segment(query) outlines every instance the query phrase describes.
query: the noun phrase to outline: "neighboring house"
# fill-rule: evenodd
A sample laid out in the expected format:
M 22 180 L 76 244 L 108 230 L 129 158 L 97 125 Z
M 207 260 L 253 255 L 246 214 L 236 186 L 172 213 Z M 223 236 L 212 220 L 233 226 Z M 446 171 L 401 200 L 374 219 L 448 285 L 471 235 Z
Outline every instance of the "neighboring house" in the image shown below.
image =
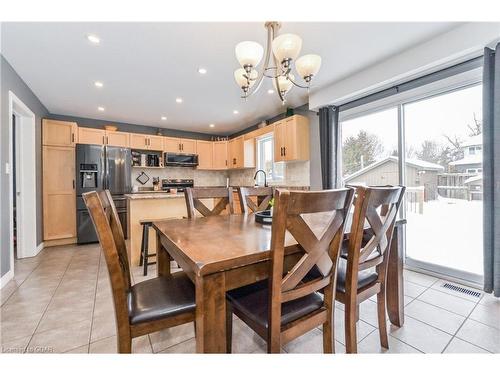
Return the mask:
M 390 156 L 371 164 L 364 168 L 344 178 L 344 184 L 350 184 L 385 185 L 395 185 L 399 184 L 398 163 L 398 158 L 394 156 Z M 437 198 L 437 177 L 438 173 L 443 172 L 445 168 L 440 165 L 424 161 L 413 159 L 406 159 L 406 184 L 407 188 L 416 187 L 424 187 L 424 201 L 433 200 Z
M 465 180 L 464 184 L 468 189 L 468 199 L 471 200 L 482 200 L 483 190 L 483 179 L 482 174 L 479 174 L 479 175 L 471 177 L 466 180 Z
M 478 135 L 469 138 L 462 146 L 461 149 L 463 152 L 464 157 L 462 159 L 454 161 L 449 163 L 450 168 L 450 172 L 463 173 L 482 173 L 482 135 Z
M 445 197 L 452 198 L 474 200 L 482 200 L 482 135 L 471 136 L 462 146 L 461 150 L 463 153 L 463 158 L 449 163 L 449 172 L 440 174 L 438 178 L 438 186 L 439 194 Z

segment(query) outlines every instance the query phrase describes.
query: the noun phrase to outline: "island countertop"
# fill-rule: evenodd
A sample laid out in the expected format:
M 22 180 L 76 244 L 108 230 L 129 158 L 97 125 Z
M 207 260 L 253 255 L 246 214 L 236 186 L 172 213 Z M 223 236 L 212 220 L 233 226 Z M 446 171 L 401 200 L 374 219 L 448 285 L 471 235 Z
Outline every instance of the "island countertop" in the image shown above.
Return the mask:
M 125 194 L 125 197 L 130 200 L 134 200 L 155 199 L 165 199 L 184 198 L 184 194 L 182 193 L 173 194 L 160 191 L 156 192 L 150 191 L 152 192 L 141 192 L 129 194 Z

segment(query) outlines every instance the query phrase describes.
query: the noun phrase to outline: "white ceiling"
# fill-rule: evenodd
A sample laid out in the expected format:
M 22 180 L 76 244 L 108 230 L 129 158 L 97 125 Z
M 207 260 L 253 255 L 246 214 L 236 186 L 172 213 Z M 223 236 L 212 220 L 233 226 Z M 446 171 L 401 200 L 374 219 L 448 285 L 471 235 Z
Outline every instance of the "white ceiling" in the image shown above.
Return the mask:
M 283 112 L 283 108 L 276 94 L 267 94 L 272 82 L 264 82 L 259 92 L 245 101 L 240 98 L 240 91 L 233 79 L 233 72 L 238 66 L 233 47 L 241 40 L 254 40 L 265 46 L 266 32 L 262 23 L 2 23 L 2 53 L 51 113 L 218 134 L 231 133 Z M 439 23 L 285 23 L 280 31 L 299 34 L 303 40 L 302 53 L 319 53 L 322 57 L 322 68 L 313 83 L 316 90 L 355 73 L 371 65 L 456 27 L 459 23 L 443 22 Z M 287 105 L 293 107 L 307 103 L 307 93 L 295 87 L 290 93 Z M 100 45 L 92 45 L 85 37 L 90 33 L 98 35 L 101 39 Z M 197 71 L 200 66 L 206 68 L 209 72 L 202 77 Z M 98 80 L 105 84 L 100 90 L 93 85 Z M 175 97 L 183 97 L 184 103 L 176 104 Z M 98 106 L 106 107 L 104 112 L 97 111 Z M 162 115 L 167 116 L 167 121 L 159 120 Z M 207 126 L 211 123 L 217 124 L 213 129 Z M 239 115 L 233 114 L 233 110 L 239 110 Z

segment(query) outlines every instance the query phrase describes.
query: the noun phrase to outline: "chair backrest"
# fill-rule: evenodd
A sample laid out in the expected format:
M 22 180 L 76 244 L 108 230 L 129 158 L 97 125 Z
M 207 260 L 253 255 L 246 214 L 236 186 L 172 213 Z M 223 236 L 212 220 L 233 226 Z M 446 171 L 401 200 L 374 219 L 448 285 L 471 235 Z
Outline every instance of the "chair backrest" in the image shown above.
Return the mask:
M 255 212 L 262 211 L 268 209 L 271 200 L 273 197 L 274 188 L 270 187 L 239 187 L 238 192 L 240 203 L 241 211 L 242 213 Z M 252 199 L 252 198 L 256 198 L 256 201 Z
M 110 278 L 113 295 L 116 316 L 118 325 L 127 324 L 128 320 L 127 296 L 131 286 L 130 272 L 127 251 L 123 232 L 117 211 L 109 191 L 105 190 L 99 193 L 95 191 L 82 194 L 83 199 L 91 216 L 98 238 L 105 257 Z
M 270 324 L 274 327 L 280 324 L 282 303 L 300 298 L 328 287 L 333 288 L 335 280 L 337 263 L 344 232 L 344 227 L 354 195 L 354 189 L 349 188 L 334 190 L 328 190 L 315 192 L 276 190 L 274 195 L 275 201 L 272 226 L 271 251 L 270 305 Z M 305 253 L 284 277 L 284 251 L 285 237 L 287 231 L 292 235 L 300 246 L 304 249 Z M 315 265 L 319 271 L 319 277 L 303 282 L 304 278 Z
M 378 266 L 380 267 L 379 280 L 385 277 L 385 273 L 393 232 L 399 209 L 405 190 L 405 186 L 382 186 L 378 187 L 356 186 L 356 193 L 354 210 L 348 247 L 347 262 L 346 288 L 357 288 L 357 271 Z
M 230 215 L 234 213 L 232 188 L 186 188 L 184 192 L 188 217 L 190 219 L 195 217 L 195 209 L 205 217 L 219 215 L 227 208 Z M 200 199 L 219 199 L 217 203 L 215 203 L 213 209 L 209 209 Z

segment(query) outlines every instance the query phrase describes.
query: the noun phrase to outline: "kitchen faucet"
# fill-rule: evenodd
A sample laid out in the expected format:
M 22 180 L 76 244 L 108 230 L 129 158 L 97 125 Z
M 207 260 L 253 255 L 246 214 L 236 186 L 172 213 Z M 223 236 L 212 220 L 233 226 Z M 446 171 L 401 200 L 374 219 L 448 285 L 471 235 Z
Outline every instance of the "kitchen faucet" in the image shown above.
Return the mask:
M 259 172 L 262 172 L 264 175 L 264 186 L 267 187 L 268 187 L 267 180 L 267 175 L 265 171 L 261 169 L 257 170 L 254 176 L 255 186 L 258 186 L 256 179 Z

